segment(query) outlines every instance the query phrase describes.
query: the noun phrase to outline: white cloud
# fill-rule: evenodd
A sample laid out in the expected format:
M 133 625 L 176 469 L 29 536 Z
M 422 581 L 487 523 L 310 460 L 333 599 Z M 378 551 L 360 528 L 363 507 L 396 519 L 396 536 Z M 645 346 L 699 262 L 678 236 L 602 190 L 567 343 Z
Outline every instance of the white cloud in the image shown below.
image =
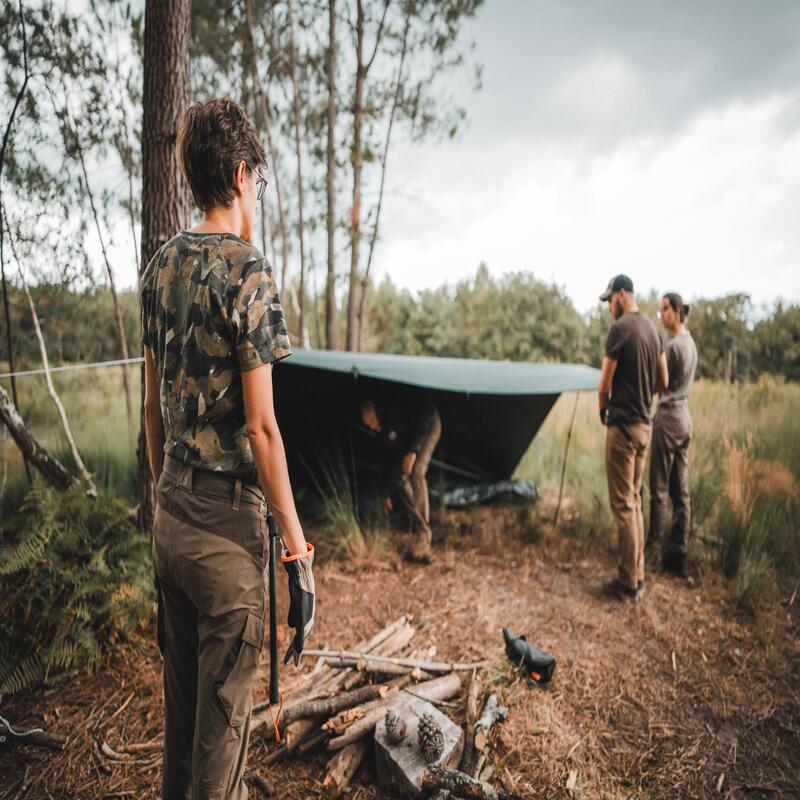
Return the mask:
M 796 234 L 796 213 L 800 205 L 800 135 L 778 124 L 790 100 L 778 96 L 756 103 L 738 103 L 700 114 L 672 138 L 628 138 L 602 155 L 570 144 L 545 144 L 518 136 L 511 144 L 495 150 L 490 143 L 461 143 L 443 148 L 403 149 L 392 164 L 389 182 L 399 193 L 387 202 L 383 238 L 376 256 L 377 274 L 387 272 L 394 281 L 416 290 L 471 275 L 480 261 L 486 261 L 494 272 L 528 268 L 541 277 L 562 284 L 581 310 L 592 306 L 611 274 L 626 271 L 642 289 L 674 287 L 688 297 L 746 290 L 758 303 L 780 297 L 800 299 L 800 234 Z

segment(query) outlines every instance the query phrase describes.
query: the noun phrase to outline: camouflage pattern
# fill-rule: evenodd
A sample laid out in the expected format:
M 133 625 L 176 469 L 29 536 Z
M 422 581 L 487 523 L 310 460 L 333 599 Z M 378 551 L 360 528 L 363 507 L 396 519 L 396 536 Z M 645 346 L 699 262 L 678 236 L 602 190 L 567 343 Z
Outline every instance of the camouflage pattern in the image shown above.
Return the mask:
M 142 344 L 152 349 L 165 431 L 165 451 L 185 464 L 252 482 L 258 479 L 245 425 L 241 372 L 282 359 L 292 353 L 280 300 L 270 264 L 254 246 L 233 234 L 208 234 L 181 231 L 158 250 L 140 278 Z

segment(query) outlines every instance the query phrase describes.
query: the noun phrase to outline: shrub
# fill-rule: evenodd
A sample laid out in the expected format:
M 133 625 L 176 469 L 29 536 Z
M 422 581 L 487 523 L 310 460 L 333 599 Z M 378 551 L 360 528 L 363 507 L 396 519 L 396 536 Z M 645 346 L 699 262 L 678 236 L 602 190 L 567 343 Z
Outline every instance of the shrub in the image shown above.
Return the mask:
M 137 530 L 123 503 L 102 493 L 92 501 L 78 485 L 63 493 L 37 483 L 29 492 L 19 512 L 0 530 L 0 579 L 3 585 L 0 613 L 5 622 L 0 633 L 0 693 L 16 693 L 61 671 L 79 666 L 93 670 L 121 645 L 138 642 L 140 632 L 148 625 L 155 611 L 148 537 Z

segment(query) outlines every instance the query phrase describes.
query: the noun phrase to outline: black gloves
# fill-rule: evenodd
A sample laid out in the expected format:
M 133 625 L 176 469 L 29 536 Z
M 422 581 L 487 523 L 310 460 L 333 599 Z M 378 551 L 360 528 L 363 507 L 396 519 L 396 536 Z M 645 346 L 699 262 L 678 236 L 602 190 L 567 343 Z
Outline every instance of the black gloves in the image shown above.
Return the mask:
M 608 412 L 608 408 L 601 407 L 599 410 L 601 425 L 607 425 Z
M 299 665 L 300 656 L 303 650 L 305 642 L 313 627 L 315 608 L 315 584 L 312 569 L 314 550 L 313 545 L 307 543 L 307 554 L 289 555 L 287 550 L 280 558 L 288 574 L 288 585 L 290 600 L 288 619 L 288 625 L 295 629 L 295 634 L 284 658 L 284 665 L 293 657 L 295 666 Z

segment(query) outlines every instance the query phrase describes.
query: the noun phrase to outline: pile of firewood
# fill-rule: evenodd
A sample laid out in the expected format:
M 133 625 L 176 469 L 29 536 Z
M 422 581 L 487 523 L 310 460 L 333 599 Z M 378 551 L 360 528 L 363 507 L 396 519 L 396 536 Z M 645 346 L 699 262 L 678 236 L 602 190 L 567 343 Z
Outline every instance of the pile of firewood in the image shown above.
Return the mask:
M 447 708 L 456 706 L 450 700 L 462 691 L 461 674 L 470 675 L 466 712 L 466 736 L 459 770 L 432 766 L 425 775 L 424 791 L 438 791 L 437 798 L 454 797 L 509 798 L 509 794 L 493 789 L 479 778 L 485 770 L 489 727 L 505 717 L 505 709 L 498 707 L 495 695 L 490 695 L 482 715 L 479 706 L 481 686 L 477 673 L 486 663 L 461 664 L 434 661 L 435 647 L 427 651 L 412 650 L 410 645 L 415 631 L 408 617 L 404 615 L 349 651 L 307 650 L 303 656 L 318 659 L 313 670 L 299 675 L 284 688 L 282 712 L 276 721 L 277 709 L 270 709 L 267 703 L 259 703 L 254 708 L 251 731 L 265 726 L 269 735 L 276 726 L 281 737 L 274 748 L 256 767 L 269 766 L 285 758 L 323 748 L 330 753 L 322 786 L 330 797 L 338 797 L 348 786 L 363 761 L 372 750 L 372 738 L 376 725 L 385 718 L 388 709 L 398 709 L 411 698 L 419 698 Z

